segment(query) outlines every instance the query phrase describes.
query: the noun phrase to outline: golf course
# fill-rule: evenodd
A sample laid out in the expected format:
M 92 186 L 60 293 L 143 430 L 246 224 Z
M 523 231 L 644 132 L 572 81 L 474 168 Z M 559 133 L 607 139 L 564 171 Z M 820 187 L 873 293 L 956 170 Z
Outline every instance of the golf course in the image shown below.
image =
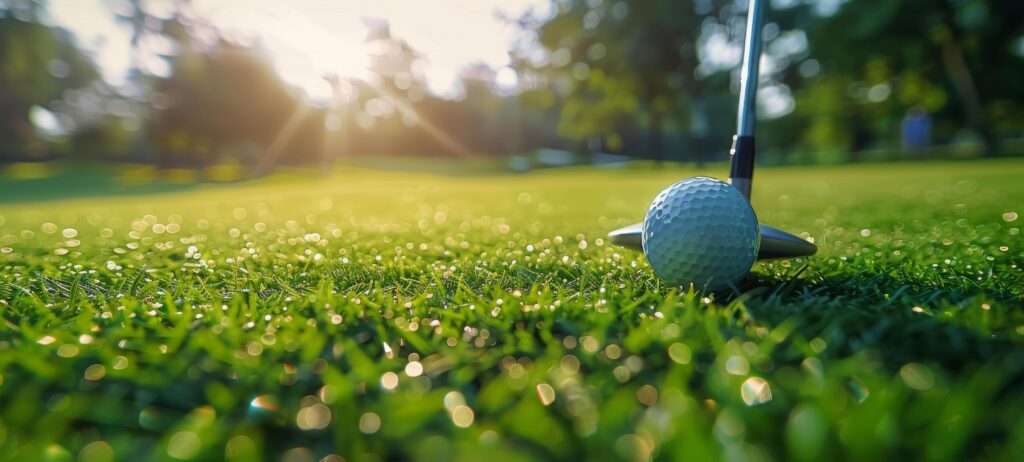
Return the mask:
M 338 166 L 328 173 L 284 172 L 242 182 L 136 182 L 131 174 L 105 167 L 60 173 L 0 180 L 0 456 L 5 460 L 63 461 L 208 460 L 254 461 L 519 460 L 1017 460 L 1024 451 L 1024 169 L 1020 159 L 759 168 L 751 200 L 758 219 L 816 243 L 816 256 L 759 262 L 735 289 L 713 292 L 667 285 L 655 276 L 642 253 L 609 244 L 607 232 L 640 221 L 657 191 L 688 175 L 728 177 L 727 166 L 691 167 L 637 163 L 620 168 L 576 167 L 514 174 L 500 171 L 414 172 Z

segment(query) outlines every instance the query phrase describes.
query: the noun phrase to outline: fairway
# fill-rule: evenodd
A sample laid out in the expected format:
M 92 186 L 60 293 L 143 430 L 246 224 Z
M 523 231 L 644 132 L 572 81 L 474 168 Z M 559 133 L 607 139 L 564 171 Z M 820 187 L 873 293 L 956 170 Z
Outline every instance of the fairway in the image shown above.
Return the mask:
M 105 462 L 116 460 L 626 460 L 1017 460 L 1024 451 L 1024 163 L 1005 160 L 758 169 L 752 201 L 759 220 L 811 239 L 820 251 L 811 258 L 759 263 L 736 290 L 705 293 L 658 282 L 641 253 L 609 245 L 607 232 L 640 220 L 657 191 L 679 179 L 698 174 L 726 178 L 724 165 L 700 171 L 684 167 L 572 168 L 523 173 L 438 174 L 342 168 L 321 176 L 283 173 L 251 182 L 170 186 L 137 196 L 125 185 L 114 196 L 83 189 L 81 198 L 35 201 L 27 192 L 60 188 L 58 179 L 0 180 L 0 317 L 0 460 Z

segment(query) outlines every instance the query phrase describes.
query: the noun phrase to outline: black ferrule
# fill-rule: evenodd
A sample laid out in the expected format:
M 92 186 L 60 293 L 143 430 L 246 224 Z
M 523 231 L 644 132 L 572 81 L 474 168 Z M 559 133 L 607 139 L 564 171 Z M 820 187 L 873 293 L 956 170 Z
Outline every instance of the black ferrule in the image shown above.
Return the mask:
M 733 143 L 730 151 L 731 163 L 730 178 L 735 178 L 752 179 L 754 166 L 755 148 L 755 141 L 753 136 L 737 136 L 733 136 Z

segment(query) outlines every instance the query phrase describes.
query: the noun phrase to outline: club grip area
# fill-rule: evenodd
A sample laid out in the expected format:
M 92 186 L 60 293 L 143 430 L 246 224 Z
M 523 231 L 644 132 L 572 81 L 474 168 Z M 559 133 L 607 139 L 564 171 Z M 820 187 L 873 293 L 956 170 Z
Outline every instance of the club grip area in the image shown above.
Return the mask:
M 744 194 L 749 199 L 754 166 L 755 150 L 755 140 L 753 136 L 743 136 L 737 135 L 733 137 L 733 142 L 730 152 L 731 161 L 730 178 L 730 183 Z

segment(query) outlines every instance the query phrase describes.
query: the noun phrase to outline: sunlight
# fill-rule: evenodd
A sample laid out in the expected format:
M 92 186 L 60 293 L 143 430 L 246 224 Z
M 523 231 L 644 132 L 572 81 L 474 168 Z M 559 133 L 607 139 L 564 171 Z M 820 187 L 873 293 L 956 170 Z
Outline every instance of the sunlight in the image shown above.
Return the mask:
M 315 102 L 326 102 L 331 96 L 331 88 L 322 78 L 327 75 L 365 80 L 370 76 L 367 37 L 371 23 L 385 19 L 395 37 L 409 40 L 423 56 L 428 87 L 435 94 L 449 97 L 458 93 L 458 74 L 466 66 L 480 61 L 498 69 L 508 64 L 508 44 L 515 30 L 496 16 L 499 11 L 514 17 L 528 8 L 542 9 L 548 4 L 541 0 L 453 0 L 444 4 L 399 2 L 385 0 L 372 2 L 352 1 L 327 2 L 320 0 L 300 0 L 285 4 L 269 0 L 232 1 L 214 0 L 197 0 L 194 6 L 218 28 L 258 39 L 271 55 L 275 68 L 284 80 L 299 87 Z
M 544 16 L 551 14 L 551 4 L 546 0 L 448 0 L 441 2 L 409 2 L 397 0 L 294 0 L 287 2 L 271 0 L 194 0 L 190 5 L 196 15 L 228 36 L 251 42 L 258 41 L 270 56 L 276 70 L 286 82 L 303 90 L 312 102 L 325 102 L 331 95 L 331 88 L 321 77 L 331 74 L 346 78 L 364 79 L 368 76 L 367 37 L 370 22 L 386 20 L 395 37 L 409 41 L 422 56 L 426 82 L 431 93 L 446 97 L 459 95 L 459 74 L 466 66 L 479 63 L 498 69 L 509 64 L 509 46 L 517 30 L 498 16 L 516 17 L 530 9 Z M 124 83 L 131 71 L 130 27 L 106 13 L 103 0 L 53 0 L 50 9 L 53 20 L 76 34 L 84 47 L 92 51 L 107 81 L 119 85 Z M 171 14 L 164 3 L 148 2 L 146 8 L 159 15 Z M 155 50 L 144 50 L 151 55 Z
M 256 171 L 262 175 L 269 171 L 282 154 L 285 147 L 298 128 L 304 117 L 307 113 L 309 107 L 299 105 L 289 116 L 285 123 L 277 133 L 257 165 Z
M 406 99 L 390 92 L 382 86 L 378 85 L 371 85 L 371 88 L 379 94 L 393 101 L 397 110 L 404 116 L 408 117 L 415 122 L 415 125 L 421 128 L 430 136 L 448 148 L 460 157 L 469 157 L 473 154 L 467 149 L 454 137 L 442 130 L 430 120 L 418 113 Z
M 280 4 L 265 8 L 251 8 L 249 4 L 236 3 L 226 4 L 220 3 L 212 11 L 215 21 L 223 27 L 254 36 L 270 54 L 275 68 L 284 80 L 301 88 L 313 101 L 324 102 L 332 97 L 332 89 L 323 77 L 330 74 L 352 78 L 364 79 L 368 77 L 368 57 L 365 42 L 365 27 L 358 17 L 350 16 L 331 30 L 324 28 L 290 5 Z
M 320 101 L 328 99 L 332 96 L 331 87 L 324 81 L 323 75 L 334 74 L 344 77 L 364 79 L 368 77 L 368 58 L 365 45 L 362 41 L 342 39 L 320 27 L 288 6 L 282 6 L 279 10 L 278 21 L 268 21 L 268 27 L 263 30 L 264 37 L 268 38 L 267 44 L 274 56 L 275 66 L 282 78 L 303 88 L 312 99 Z

